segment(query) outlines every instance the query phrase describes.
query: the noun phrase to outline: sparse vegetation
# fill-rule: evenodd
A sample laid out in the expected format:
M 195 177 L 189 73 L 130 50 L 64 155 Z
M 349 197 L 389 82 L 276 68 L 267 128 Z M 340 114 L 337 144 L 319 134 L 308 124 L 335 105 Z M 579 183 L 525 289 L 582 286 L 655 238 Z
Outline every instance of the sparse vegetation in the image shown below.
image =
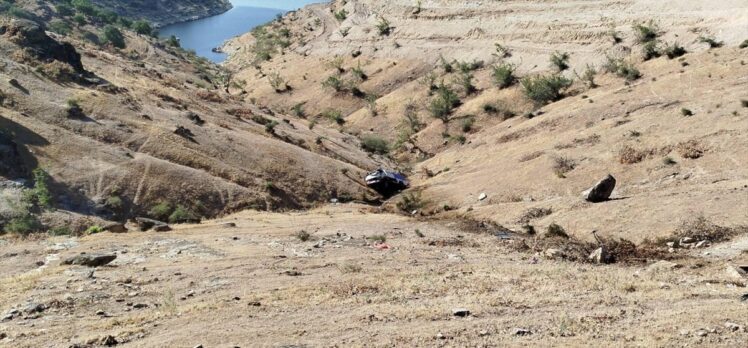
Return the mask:
M 575 161 L 567 157 L 554 157 L 553 171 L 556 176 L 560 178 L 565 178 L 567 173 L 575 169 L 576 165 Z
M 172 206 L 168 202 L 162 201 L 153 206 L 148 212 L 148 215 L 153 218 L 159 220 L 164 221 L 168 218 L 172 211 Z
M 650 42 L 656 40 L 659 36 L 659 30 L 654 22 L 651 21 L 647 23 L 638 23 L 633 25 L 633 29 L 635 34 L 636 40 L 639 43 L 645 43 Z
M 173 212 L 169 215 L 169 222 L 174 223 L 190 223 L 199 222 L 200 218 L 192 211 L 186 207 L 182 205 L 177 205 Z
M 389 153 L 389 145 L 386 140 L 380 137 L 372 135 L 362 137 L 361 144 L 361 148 L 366 151 L 370 153 L 378 154 L 383 155 Z
M 387 36 L 391 34 L 392 28 L 390 22 L 385 18 L 380 16 L 378 22 L 376 26 L 378 32 L 380 36 Z
M 347 10 L 346 9 L 342 9 L 334 13 L 334 16 L 337 20 L 341 22 L 345 20 L 347 18 L 348 14 Z
M 557 101 L 563 97 L 563 91 L 573 84 L 571 80 L 559 75 L 551 75 L 547 76 L 543 76 L 527 77 L 522 79 L 521 82 L 523 90 L 527 97 L 537 104 L 546 104 L 550 102 Z
M 551 223 L 547 228 L 546 232 L 545 237 L 558 237 L 566 239 L 570 238 L 564 228 L 559 225 L 555 223 Z
M 408 193 L 403 195 L 399 202 L 396 203 L 397 208 L 404 212 L 411 213 L 420 209 L 425 206 L 425 202 L 422 200 L 420 192 L 414 192 Z
M 85 230 L 84 235 L 89 235 L 96 234 L 104 232 L 104 230 L 101 226 L 97 225 L 92 225 L 94 226 L 91 226 Z
M 306 231 L 305 230 L 301 230 L 296 233 L 296 238 L 303 242 L 309 241 L 311 239 L 311 235 Z
M 699 38 L 699 42 L 708 44 L 710 48 L 718 48 L 723 46 L 724 44 L 723 42 L 719 41 L 712 37 L 700 36 Z
M 101 41 L 104 43 L 110 44 L 114 47 L 121 49 L 125 48 L 126 46 L 125 40 L 123 35 L 120 30 L 116 27 L 112 25 L 108 25 L 103 28 L 102 33 Z
M 429 111 L 433 117 L 441 120 L 446 123 L 448 121 L 449 117 L 455 107 L 456 108 L 461 103 L 457 95 L 452 89 L 441 82 L 436 91 L 436 96 L 433 98 L 429 107 Z
M 558 51 L 553 53 L 550 57 L 550 61 L 552 66 L 556 68 L 559 72 L 566 70 L 569 68 L 568 62 L 570 57 L 567 52 L 558 52 Z
M 494 83 L 499 89 L 506 88 L 512 85 L 516 82 L 516 78 L 514 74 L 516 68 L 513 64 L 505 63 L 501 63 L 493 66 L 492 71 L 492 75 Z
M 322 113 L 322 116 L 333 121 L 337 124 L 342 126 L 345 122 L 345 120 L 342 115 L 341 111 L 334 109 L 329 109 Z
M 669 44 L 662 50 L 669 59 L 673 59 L 685 55 L 687 52 L 684 47 L 680 46 L 677 42 L 670 44 Z
M 647 61 L 661 56 L 661 52 L 659 46 L 658 48 L 659 42 L 658 40 L 652 40 L 644 43 L 642 47 L 642 57 L 644 61 Z
M 604 70 L 610 73 L 613 73 L 620 77 L 624 78 L 628 81 L 633 81 L 638 79 L 642 76 L 638 69 L 631 63 L 626 62 L 622 59 L 618 59 L 608 56 L 607 61 L 603 66 Z
M 274 72 L 268 76 L 269 83 L 276 93 L 281 93 L 286 91 L 289 90 L 289 86 L 287 80 L 284 79 L 278 72 Z

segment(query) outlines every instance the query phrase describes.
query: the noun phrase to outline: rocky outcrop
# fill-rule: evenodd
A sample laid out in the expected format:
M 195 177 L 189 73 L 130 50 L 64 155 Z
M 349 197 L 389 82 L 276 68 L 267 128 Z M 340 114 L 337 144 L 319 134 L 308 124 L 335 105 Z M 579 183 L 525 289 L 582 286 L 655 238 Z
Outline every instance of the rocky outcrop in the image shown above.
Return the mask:
M 170 24 L 198 19 L 213 16 L 226 12 L 232 8 L 230 0 L 164 0 L 142 1 L 102 0 L 93 0 L 94 3 L 102 7 L 113 11 L 122 16 L 133 18 L 143 18 L 148 20 L 158 27 L 164 26 Z
M 8 40 L 34 54 L 39 61 L 49 62 L 56 61 L 64 63 L 70 66 L 76 73 L 84 73 L 85 71 L 81 61 L 81 56 L 71 44 L 65 42 L 61 43 L 48 36 L 43 28 L 38 24 L 32 21 L 23 19 L 14 19 L 8 22 L 0 24 L 0 34 L 8 38 Z

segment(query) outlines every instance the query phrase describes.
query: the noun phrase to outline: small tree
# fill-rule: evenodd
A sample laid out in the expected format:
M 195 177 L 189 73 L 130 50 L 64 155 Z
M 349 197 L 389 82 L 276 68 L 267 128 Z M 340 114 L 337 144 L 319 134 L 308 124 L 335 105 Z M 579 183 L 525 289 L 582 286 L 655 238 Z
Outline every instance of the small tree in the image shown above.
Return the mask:
M 550 58 L 551 65 L 559 71 L 563 71 L 569 68 L 568 62 L 570 57 L 567 52 L 559 52 L 557 51 L 552 54 Z
M 117 48 L 121 49 L 126 47 L 126 45 L 124 37 L 120 30 L 114 26 L 110 25 L 104 26 L 102 41 L 108 43 Z
M 503 63 L 493 66 L 493 70 L 492 75 L 494 82 L 499 89 L 506 88 L 510 86 L 516 82 L 516 77 L 514 76 L 515 66 L 511 64 L 506 63 Z
M 372 153 L 383 155 L 387 154 L 389 151 L 389 145 L 386 140 L 376 136 L 370 135 L 372 136 L 367 136 L 362 139 L 361 144 L 361 148 L 365 151 Z
M 455 107 L 459 106 L 460 101 L 456 93 L 442 82 L 441 82 L 437 89 L 436 94 L 430 105 L 429 110 L 431 112 L 432 116 L 441 120 L 445 123 L 448 121 L 449 116 Z
M 133 22 L 131 26 L 131 27 L 136 33 L 149 36 L 153 35 L 153 29 L 148 21 L 142 20 L 138 20 L 134 22 Z
M 563 90 L 571 86 L 572 82 L 571 80 L 559 75 L 527 77 L 521 80 L 521 82 L 526 95 L 537 104 L 544 104 L 561 99 Z

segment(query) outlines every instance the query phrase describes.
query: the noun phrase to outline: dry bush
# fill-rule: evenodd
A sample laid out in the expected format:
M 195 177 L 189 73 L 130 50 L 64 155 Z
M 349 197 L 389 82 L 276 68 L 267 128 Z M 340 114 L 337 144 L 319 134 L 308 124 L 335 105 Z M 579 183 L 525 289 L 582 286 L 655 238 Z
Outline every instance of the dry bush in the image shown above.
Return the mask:
M 58 61 L 52 61 L 52 62 L 43 64 L 37 68 L 39 72 L 53 80 L 61 82 L 68 82 L 73 81 L 77 79 L 77 75 L 73 68 L 69 65 L 65 63 Z
M 642 161 L 649 156 L 653 155 L 653 150 L 649 149 L 637 149 L 632 147 L 626 144 L 619 152 L 618 156 L 620 164 L 634 164 L 638 163 Z
M 249 109 L 240 109 L 236 108 L 238 109 L 232 109 L 226 110 L 226 114 L 227 113 L 237 118 L 250 118 L 255 114 Z
M 684 158 L 691 159 L 696 159 L 701 157 L 705 151 L 705 150 L 702 144 L 696 140 L 691 140 L 686 142 L 685 142 L 678 145 L 677 148 L 678 153 Z
M 553 172 L 560 178 L 565 178 L 565 174 L 569 172 L 574 169 L 576 165 L 575 161 L 569 158 L 565 157 L 554 157 Z
M 224 99 L 217 94 L 206 90 L 199 90 L 196 94 L 198 98 L 199 98 L 203 100 L 212 102 L 217 103 L 223 103 Z
M 363 295 L 373 295 L 378 293 L 381 291 L 377 285 L 369 284 L 365 284 L 359 283 L 352 281 L 345 281 L 343 282 L 338 282 L 331 286 L 329 288 L 333 295 L 340 298 L 347 298 L 352 296 Z
M 702 216 L 697 217 L 697 218 L 683 222 L 675 231 L 672 236 L 659 240 L 658 243 L 663 244 L 672 241 L 678 241 L 687 237 L 694 239 L 696 241 L 707 241 L 715 243 L 726 241 L 735 235 L 748 233 L 748 226 L 740 226 L 731 228 L 717 225 Z
M 518 221 L 520 223 L 526 224 L 535 219 L 538 219 L 552 214 L 552 209 L 548 208 L 532 208 L 523 213 L 523 214 Z

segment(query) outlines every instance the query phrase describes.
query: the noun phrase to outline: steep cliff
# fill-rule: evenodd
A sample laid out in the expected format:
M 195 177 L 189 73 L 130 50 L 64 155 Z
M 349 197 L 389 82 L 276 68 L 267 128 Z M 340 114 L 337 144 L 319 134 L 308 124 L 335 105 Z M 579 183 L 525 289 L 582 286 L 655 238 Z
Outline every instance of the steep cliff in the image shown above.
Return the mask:
M 114 0 L 93 0 L 92 2 L 104 8 L 114 11 L 119 15 L 134 18 L 144 18 L 150 21 L 156 26 L 163 26 L 169 24 L 216 15 L 230 10 L 232 7 L 230 0 L 132 0 L 128 1 Z

